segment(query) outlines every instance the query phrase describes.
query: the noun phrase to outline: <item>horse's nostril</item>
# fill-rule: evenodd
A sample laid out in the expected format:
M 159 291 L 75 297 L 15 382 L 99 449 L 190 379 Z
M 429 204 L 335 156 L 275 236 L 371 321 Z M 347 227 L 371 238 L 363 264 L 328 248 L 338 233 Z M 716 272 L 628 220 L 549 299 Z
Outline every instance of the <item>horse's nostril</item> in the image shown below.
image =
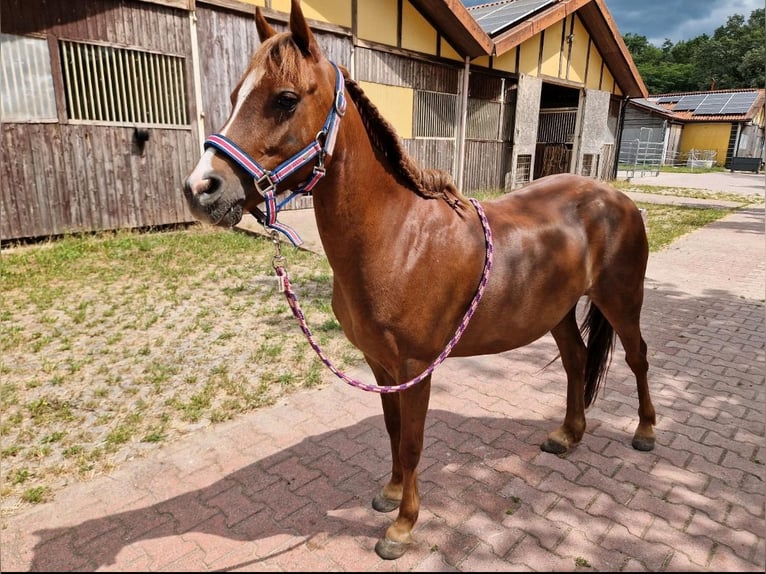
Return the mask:
M 188 196 L 195 198 L 200 205 L 206 205 L 215 202 L 221 195 L 223 187 L 223 180 L 218 176 L 213 174 L 209 174 L 205 177 L 194 180 L 188 179 L 185 184 L 185 190 Z

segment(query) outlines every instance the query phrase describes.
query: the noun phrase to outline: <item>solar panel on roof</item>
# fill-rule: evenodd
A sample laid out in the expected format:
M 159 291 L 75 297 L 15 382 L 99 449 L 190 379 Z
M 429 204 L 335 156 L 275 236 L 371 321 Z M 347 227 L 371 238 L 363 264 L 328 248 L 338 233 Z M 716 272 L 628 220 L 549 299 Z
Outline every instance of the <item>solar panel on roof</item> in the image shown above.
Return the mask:
M 663 96 L 656 99 L 656 102 L 661 104 L 666 103 L 674 103 L 678 101 L 681 97 L 682 96 Z
M 721 112 L 723 114 L 744 114 L 748 112 L 757 98 L 757 92 L 742 92 L 738 93 L 734 93 L 728 103 L 723 108 Z
M 700 105 L 696 107 L 693 113 L 695 115 L 716 115 L 722 113 L 722 109 L 724 108 L 731 98 L 731 94 L 708 94 Z
M 473 8 L 469 8 L 469 12 L 484 31 L 491 35 L 495 34 L 512 25 L 522 20 L 547 5 L 555 2 L 557 0 L 516 0 L 511 2 L 489 4 Z
M 687 95 L 681 97 L 673 108 L 674 111 L 688 111 L 695 110 L 702 102 L 706 98 L 706 94 L 697 94 L 693 95 Z

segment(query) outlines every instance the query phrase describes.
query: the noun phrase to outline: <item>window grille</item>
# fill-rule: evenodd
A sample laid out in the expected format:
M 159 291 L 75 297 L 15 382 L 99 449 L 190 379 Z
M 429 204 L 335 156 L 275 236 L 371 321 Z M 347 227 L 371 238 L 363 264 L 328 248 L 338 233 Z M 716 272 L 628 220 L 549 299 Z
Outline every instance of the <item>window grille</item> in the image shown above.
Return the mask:
M 467 138 L 470 139 L 496 141 L 502 139 L 502 130 L 500 126 L 501 122 L 502 104 L 498 102 L 494 102 L 480 99 L 469 98 L 468 105 Z
M 426 138 L 454 138 L 456 131 L 457 96 L 452 94 L 419 90 L 415 92 L 415 100 L 414 111 L 415 119 L 413 128 L 414 136 Z
M 116 123 L 126 123 L 132 125 L 188 125 L 184 58 L 175 56 L 123 48 L 67 41 L 61 41 L 60 46 L 66 104 L 69 120 Z
M 542 109 L 540 113 L 538 127 L 538 137 L 537 141 L 541 143 L 573 143 L 574 137 L 577 111 L 563 110 L 546 110 Z
M 599 154 L 583 154 L 583 162 L 581 172 L 582 175 L 592 177 L 596 177 L 598 173 L 599 159 Z
M 3 122 L 57 120 L 54 86 L 51 71 L 48 45 L 45 39 L 12 35 L 2 33 L 0 37 L 0 117 Z
M 517 187 L 529 182 L 530 180 L 532 162 L 532 158 L 531 154 L 521 154 L 517 156 L 515 176 L 514 179 L 514 187 Z

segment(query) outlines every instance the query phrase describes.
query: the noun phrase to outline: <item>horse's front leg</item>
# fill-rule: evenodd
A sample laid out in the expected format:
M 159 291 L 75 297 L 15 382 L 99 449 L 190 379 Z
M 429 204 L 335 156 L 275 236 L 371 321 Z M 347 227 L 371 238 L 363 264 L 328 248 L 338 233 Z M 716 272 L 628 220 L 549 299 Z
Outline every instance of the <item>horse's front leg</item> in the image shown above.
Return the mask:
M 387 512 L 399 508 L 398 516 L 386 531 L 385 536 L 378 541 L 375 548 L 377 554 L 384 559 L 396 559 L 403 555 L 412 541 L 412 533 L 419 515 L 420 501 L 417 479 L 417 469 L 423 446 L 425 422 L 429 403 L 431 377 L 428 376 L 415 386 L 399 393 L 385 393 L 381 394 L 385 422 L 390 440 L 392 456 L 392 470 L 390 479 L 373 501 L 373 506 L 376 510 Z M 379 384 L 390 385 L 393 379 L 373 366 L 373 371 Z

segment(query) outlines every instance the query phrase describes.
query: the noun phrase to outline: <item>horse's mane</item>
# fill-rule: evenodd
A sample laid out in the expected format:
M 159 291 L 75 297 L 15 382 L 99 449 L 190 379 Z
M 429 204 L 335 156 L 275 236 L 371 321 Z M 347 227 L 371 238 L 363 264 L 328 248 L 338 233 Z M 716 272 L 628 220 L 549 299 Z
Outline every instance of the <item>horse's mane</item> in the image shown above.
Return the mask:
M 423 197 L 430 199 L 441 198 L 448 202 L 453 208 L 466 206 L 468 202 L 465 196 L 457 189 L 450 174 L 443 170 L 431 169 L 421 169 L 415 160 L 409 156 L 400 141 L 394 129 L 380 113 L 358 84 L 343 70 L 347 90 L 361 117 L 364 127 L 373 146 L 387 158 L 405 184 Z M 269 41 L 272 46 L 254 58 L 261 58 L 253 65 L 267 65 L 272 73 L 278 72 L 300 85 L 306 82 L 306 78 L 300 72 L 301 68 L 299 63 L 302 57 L 300 51 L 296 50 L 289 34 L 279 34 Z
M 344 74 L 347 91 L 359 112 L 372 145 L 384 155 L 396 169 L 401 178 L 421 196 L 429 199 L 440 198 L 446 200 L 452 207 L 464 206 L 468 201 L 457 188 L 450 174 L 446 171 L 435 169 L 421 169 L 415 160 L 409 156 L 400 141 L 393 127 L 385 120 L 376 107 L 356 82 Z

